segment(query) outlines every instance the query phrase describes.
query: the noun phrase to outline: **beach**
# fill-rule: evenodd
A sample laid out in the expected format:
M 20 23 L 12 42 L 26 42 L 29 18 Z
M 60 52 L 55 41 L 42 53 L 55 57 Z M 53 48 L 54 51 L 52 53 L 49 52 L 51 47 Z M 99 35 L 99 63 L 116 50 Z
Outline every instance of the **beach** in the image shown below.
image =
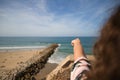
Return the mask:
M 66 61 L 67 64 L 67 61 L 63 59 L 66 59 L 66 57 L 72 54 L 73 54 L 73 49 L 70 43 L 74 38 L 75 37 L 1 37 L 0 40 L 1 41 L 0 44 L 0 74 L 7 74 L 10 72 L 7 72 L 8 71 L 16 69 L 12 72 L 16 72 L 17 69 L 17 74 L 20 71 L 24 72 L 25 68 L 29 67 L 27 66 L 31 66 L 30 68 L 33 68 L 34 71 L 29 72 L 30 69 L 29 68 L 27 74 L 28 73 L 31 73 L 32 75 L 31 77 L 33 77 L 37 80 L 41 80 L 46 78 L 47 76 L 48 75 L 58 67 L 60 66 L 58 65 L 62 63 L 60 62 Z M 92 55 L 92 47 L 96 38 L 94 37 L 80 37 L 82 43 L 85 51 L 86 55 Z M 51 47 L 52 50 L 56 49 L 55 50 L 55 52 L 52 51 L 52 53 L 48 48 L 46 52 L 46 50 L 43 50 L 49 47 L 49 45 L 54 44 L 52 43 L 56 43 L 60 46 L 59 47 L 55 49 L 56 48 L 52 49 Z M 70 69 L 69 64 L 67 69 L 68 69 L 66 73 L 67 75 L 68 78 L 70 74 Z M 64 70 L 62 74 L 61 72 L 62 77 L 64 74 Z M 74 62 L 72 61 L 71 61 L 70 65 Z M 44 55 L 42 58 L 41 55 L 44 54 Z M 49 54 L 50 52 L 50 56 Z M 60 77 L 59 75 L 58 77 Z M 56 80 L 55 78 L 54 80 Z M 21 67 L 23 68 L 20 68 Z M 30 77 L 29 75 L 28 76 Z
M 27 61 L 35 55 L 39 54 L 40 51 L 42 51 L 42 49 L 33 49 L 29 50 L 8 50 L 0 51 L 0 69 L 3 70 L 10 70 L 22 64 L 25 64 L 23 63 Z
M 35 76 L 36 80 L 40 80 L 46 78 L 47 75 L 55 69 L 58 65 L 59 64 L 53 63 L 46 63 L 45 67 L 36 75 Z
M 37 55 L 41 55 L 44 53 L 41 53 L 45 50 L 43 49 L 28 49 L 26 50 L 0 50 L 0 74 L 2 74 L 8 71 L 15 69 L 17 67 L 21 67 L 19 66 L 23 65 L 33 57 Z M 73 62 L 73 57 L 73 55 L 71 55 L 70 58 L 66 58 L 62 60 L 62 62 L 58 64 L 56 63 L 51 63 L 47 61 L 45 64 L 45 66 L 41 69 L 39 71 L 35 76 L 34 74 L 34 79 L 37 80 L 48 80 L 50 79 L 46 79 L 48 75 L 54 75 L 58 76 L 53 80 L 58 80 L 60 79 L 56 79 L 62 76 L 61 75 L 65 77 L 64 78 L 64 79 L 68 78 L 70 75 L 70 70 L 71 66 Z M 89 58 L 89 59 L 93 61 L 94 60 L 92 55 L 87 57 Z M 70 64 L 65 66 L 64 65 L 67 63 L 70 62 L 72 62 L 72 63 L 68 63 Z M 61 73 L 58 72 L 60 71 L 62 70 L 62 72 Z M 63 65 L 65 67 L 65 68 L 64 70 L 63 67 Z M 59 73 L 54 73 L 57 72 Z M 66 71 L 65 69 L 66 69 L 67 69 Z M 58 74 L 62 74 L 60 75 Z M 68 74 L 65 74 L 66 73 Z
M 2 76 L 2 73 L 4 76 L 4 73 L 15 69 L 15 68 L 19 67 L 23 65 L 28 61 L 34 57 L 36 57 L 36 55 L 43 55 L 43 53 L 41 53 L 45 50 L 43 49 L 28 49 L 24 50 L 0 50 L 0 80 Z M 45 77 L 46 77 L 46 75 L 50 73 L 57 65 L 58 64 L 52 63 L 46 63 L 44 69 L 43 67 L 43 71 L 42 69 L 37 75 L 35 75 L 36 80 L 39 80 Z
M 41 50 L 42 52 L 42 49 L 33 49 L 31 50 L 16 50 L 12 51 L 8 50 L 4 51 L 0 51 L 0 73 L 5 72 L 3 71 L 14 69 L 16 67 L 20 66 L 21 64 L 25 64 L 23 63 L 27 61 L 35 55 L 38 55 Z M 43 69 L 44 70 L 39 71 L 41 72 L 39 73 L 35 76 L 36 80 L 39 80 L 45 77 L 47 77 L 45 76 L 51 72 L 51 71 L 57 67 L 57 64 L 55 63 L 47 63 Z

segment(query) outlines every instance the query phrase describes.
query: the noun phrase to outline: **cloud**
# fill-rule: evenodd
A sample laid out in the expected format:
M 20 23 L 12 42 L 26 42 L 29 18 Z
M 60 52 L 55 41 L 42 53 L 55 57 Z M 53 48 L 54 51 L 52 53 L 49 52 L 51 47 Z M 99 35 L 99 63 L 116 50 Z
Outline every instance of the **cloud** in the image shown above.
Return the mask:
M 82 1 L 81 4 L 76 11 L 75 9 L 74 11 L 76 12 L 69 13 L 69 12 L 64 13 L 64 9 L 61 13 L 62 14 L 57 14 L 47 5 L 50 4 L 46 1 L 48 0 L 34 0 L 24 1 L 20 0 L 22 1 L 10 1 L 12 2 L 8 5 L 4 5 L 1 7 L 0 5 L 0 36 L 94 36 L 98 35 L 98 32 L 101 21 L 104 19 L 106 9 L 104 8 L 110 5 L 109 3 L 105 6 L 106 5 L 101 5 L 97 7 L 95 7 L 96 3 L 99 3 L 97 2 L 96 2 L 88 4 L 88 7 L 83 5 L 85 4 Z M 86 1 L 86 3 L 90 3 L 87 0 Z M 72 5 L 75 6 L 75 4 Z M 63 6 L 64 8 L 66 7 L 64 6 Z M 82 8 L 85 7 L 85 9 Z M 55 6 L 58 7 L 60 6 Z

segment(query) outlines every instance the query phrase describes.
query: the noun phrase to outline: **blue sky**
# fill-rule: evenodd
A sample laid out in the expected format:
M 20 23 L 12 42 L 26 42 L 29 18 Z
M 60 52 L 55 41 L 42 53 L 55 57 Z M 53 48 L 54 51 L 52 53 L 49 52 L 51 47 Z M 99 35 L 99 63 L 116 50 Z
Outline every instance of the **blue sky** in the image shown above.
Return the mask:
M 120 0 L 0 0 L 0 36 L 97 36 L 101 27 L 110 15 L 113 9 L 112 8 L 117 5 L 120 5 Z

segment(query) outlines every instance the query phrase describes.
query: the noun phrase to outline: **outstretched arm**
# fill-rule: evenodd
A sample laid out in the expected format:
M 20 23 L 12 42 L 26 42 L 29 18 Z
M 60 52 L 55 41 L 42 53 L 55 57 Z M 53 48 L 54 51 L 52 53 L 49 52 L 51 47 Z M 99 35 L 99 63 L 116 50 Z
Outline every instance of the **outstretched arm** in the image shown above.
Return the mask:
M 71 73 L 71 80 L 86 80 L 87 78 L 85 74 L 88 70 L 89 72 L 90 64 L 88 58 L 87 60 L 85 53 L 84 55 L 84 51 L 81 43 L 79 39 L 79 38 L 75 39 L 71 42 L 71 43 L 73 47 L 74 53 L 74 62 L 73 67 Z
M 75 61 L 80 57 L 86 57 L 81 43 L 79 38 L 75 38 L 77 39 L 72 40 L 71 45 L 73 46 L 74 56 L 74 61 Z

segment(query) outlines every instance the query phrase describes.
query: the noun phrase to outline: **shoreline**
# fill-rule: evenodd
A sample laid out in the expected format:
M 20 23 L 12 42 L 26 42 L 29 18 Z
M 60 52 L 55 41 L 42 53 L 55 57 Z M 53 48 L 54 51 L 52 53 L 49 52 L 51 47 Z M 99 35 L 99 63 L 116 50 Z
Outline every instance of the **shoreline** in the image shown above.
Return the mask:
M 8 50 L 0 51 L 0 79 L 4 80 L 3 79 L 9 80 L 14 79 L 14 80 L 19 79 L 27 79 L 29 75 L 29 79 L 32 80 L 30 79 L 34 77 L 32 76 L 35 76 L 38 72 L 42 70 L 42 67 L 43 69 L 46 63 L 48 64 L 46 65 L 51 65 L 53 63 L 47 63 L 49 57 L 53 54 L 55 50 L 58 46 L 57 44 L 53 44 L 45 48 L 41 49 L 37 49 L 21 50 Z
M 38 50 L 42 50 L 47 47 L 43 47 L 45 48 L 30 48 L 26 49 L 28 48 L 18 49 L 0 49 L 0 53 L 4 52 L 2 53 L 9 52 L 16 52 L 21 51 L 19 52 L 23 51 L 27 51 Z

